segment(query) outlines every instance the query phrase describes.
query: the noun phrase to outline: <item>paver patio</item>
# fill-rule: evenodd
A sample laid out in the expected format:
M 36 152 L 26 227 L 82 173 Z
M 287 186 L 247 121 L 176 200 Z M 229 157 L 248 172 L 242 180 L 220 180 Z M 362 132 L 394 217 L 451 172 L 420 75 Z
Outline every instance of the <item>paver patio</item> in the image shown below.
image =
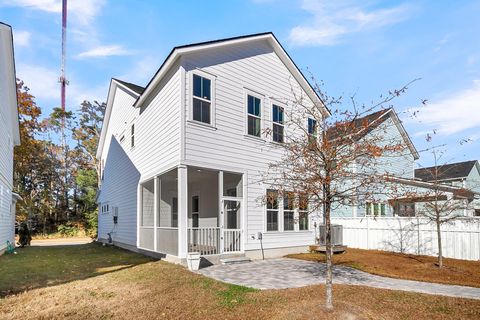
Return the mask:
M 316 262 L 284 258 L 277 259 L 261 260 L 248 263 L 224 265 L 215 265 L 199 270 L 200 274 L 225 282 L 260 289 L 280 289 L 293 288 L 325 283 L 325 264 Z M 334 284 L 360 285 L 378 288 L 398 290 L 439 295 L 464 298 L 476 299 L 480 300 L 480 288 L 452 285 L 448 285 L 390 278 L 374 275 L 345 266 L 333 266 Z

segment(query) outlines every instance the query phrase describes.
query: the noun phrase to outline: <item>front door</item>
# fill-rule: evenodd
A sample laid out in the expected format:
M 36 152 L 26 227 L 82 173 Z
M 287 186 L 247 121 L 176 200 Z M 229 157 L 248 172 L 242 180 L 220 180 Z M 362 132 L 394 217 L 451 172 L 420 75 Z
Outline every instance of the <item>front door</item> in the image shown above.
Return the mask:
M 223 219 L 223 252 L 237 252 L 241 251 L 241 220 L 240 222 L 241 214 L 241 200 L 237 200 L 223 199 L 223 208 L 224 212 Z

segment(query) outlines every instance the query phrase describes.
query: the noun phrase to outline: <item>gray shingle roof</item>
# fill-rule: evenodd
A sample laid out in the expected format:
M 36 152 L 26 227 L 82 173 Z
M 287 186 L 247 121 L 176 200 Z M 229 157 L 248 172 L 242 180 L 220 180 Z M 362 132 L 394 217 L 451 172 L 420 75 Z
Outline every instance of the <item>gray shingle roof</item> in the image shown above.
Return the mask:
M 472 169 L 476 165 L 477 160 L 468 161 L 448 164 L 443 165 L 435 167 L 436 166 L 431 167 L 416 169 L 415 172 L 415 178 L 425 181 L 443 180 L 458 179 L 463 178 L 468 176 Z
M 116 81 L 127 87 L 133 91 L 139 94 L 142 94 L 144 90 L 144 88 L 138 85 L 131 83 L 127 82 L 114 78 Z

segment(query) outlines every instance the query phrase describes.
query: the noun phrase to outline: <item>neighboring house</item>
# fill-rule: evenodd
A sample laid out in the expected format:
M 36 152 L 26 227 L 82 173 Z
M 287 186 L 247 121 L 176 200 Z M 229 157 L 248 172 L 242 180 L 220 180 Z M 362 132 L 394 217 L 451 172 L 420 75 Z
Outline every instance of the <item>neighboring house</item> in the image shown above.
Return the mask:
M 293 209 L 280 198 L 266 206 L 259 200 L 267 194 L 267 186 L 259 182 L 261 173 L 266 171 L 268 164 L 280 158 L 283 150 L 277 146 L 288 132 L 281 120 L 299 96 L 304 104 L 323 103 L 271 32 L 189 45 L 174 48 L 145 88 L 115 79 L 111 80 L 105 118 L 97 153 L 101 166 L 101 181 L 99 197 L 98 236 L 101 241 L 111 240 L 114 244 L 135 250 L 144 250 L 165 255 L 172 260 L 184 261 L 188 252 L 199 252 L 205 256 L 244 254 L 251 257 L 259 257 L 263 247 L 266 257 L 301 251 L 314 242 L 314 231 L 307 208 Z M 269 127 L 278 133 L 272 136 L 264 134 Z M 324 116 L 329 116 L 325 107 Z
M 470 216 L 480 216 L 480 202 L 478 199 L 478 195 L 480 195 L 480 164 L 478 160 L 474 160 L 470 161 L 467 161 L 455 163 L 451 163 L 442 165 L 417 169 L 415 171 L 415 178 L 421 181 L 440 184 L 451 187 L 465 189 L 478 194 L 475 200 L 473 194 L 468 200 L 470 204 L 466 210 L 465 215 Z
M 14 244 L 15 203 L 18 198 L 13 192 L 13 152 L 14 146 L 20 144 L 20 140 L 18 116 L 16 86 L 16 81 L 12 29 L 10 26 L 0 22 L 0 255 L 4 252 L 7 245 L 7 241 Z
M 468 216 L 475 215 L 479 211 L 474 209 L 480 188 L 480 182 L 479 165 L 477 161 L 471 161 L 446 165 L 439 168 L 436 182 L 434 178 L 434 168 L 415 169 L 415 161 L 419 159 L 419 155 L 393 108 L 378 111 L 355 120 L 358 126 L 365 126 L 364 133 L 360 130 L 357 138 L 360 144 L 362 139 L 371 139 L 380 144 L 402 145 L 406 146 L 403 151 L 399 151 L 394 154 L 388 154 L 378 158 L 365 170 L 373 174 L 388 174 L 393 184 L 388 184 L 381 186 L 382 192 L 375 191 L 375 185 L 371 186 L 371 192 L 377 200 L 371 201 L 365 201 L 359 200 L 357 206 L 341 206 L 332 210 L 332 217 L 362 217 L 366 216 L 383 217 L 412 217 L 424 210 L 424 204 L 435 191 L 438 185 L 441 184 L 437 193 L 442 197 L 458 200 L 458 208 L 454 214 Z
M 358 131 L 356 139 L 361 143 L 375 143 L 381 145 L 402 145 L 406 147 L 393 154 L 385 154 L 380 157 L 373 160 L 369 167 L 360 169 L 357 165 L 354 165 L 356 171 L 361 170 L 371 174 L 375 174 L 379 175 L 383 174 L 402 179 L 413 180 L 414 176 L 415 161 L 419 159 L 419 155 L 416 149 L 397 115 L 393 108 L 388 108 L 370 114 L 355 120 L 355 126 L 366 128 Z M 372 185 L 371 196 L 377 200 L 365 200 L 357 199 L 357 206 L 341 206 L 332 210 L 332 217 L 394 216 L 395 214 L 396 205 L 392 201 L 397 196 L 397 192 L 392 192 L 391 198 L 386 191 L 384 195 L 380 192 L 376 195 L 375 187 Z

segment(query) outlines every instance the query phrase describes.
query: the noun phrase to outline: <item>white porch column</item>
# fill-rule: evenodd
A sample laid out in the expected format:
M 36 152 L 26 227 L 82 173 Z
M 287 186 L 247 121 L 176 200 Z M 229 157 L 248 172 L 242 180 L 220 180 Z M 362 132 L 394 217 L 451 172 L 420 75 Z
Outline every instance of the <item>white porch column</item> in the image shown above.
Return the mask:
M 218 174 L 218 216 L 219 222 L 218 220 L 219 232 L 219 252 L 220 254 L 224 252 L 224 220 L 225 222 L 223 203 L 223 171 L 219 171 Z
M 157 247 L 157 233 L 158 221 L 160 204 L 161 186 L 161 181 L 159 176 L 154 177 L 154 251 L 158 252 Z
M 188 249 L 187 229 L 188 227 L 188 185 L 187 166 L 181 165 L 177 168 L 178 188 L 178 258 L 186 258 Z
M 137 187 L 137 229 L 136 246 L 139 247 L 140 245 L 140 228 L 142 216 L 143 204 L 143 194 L 142 185 L 139 183 Z

